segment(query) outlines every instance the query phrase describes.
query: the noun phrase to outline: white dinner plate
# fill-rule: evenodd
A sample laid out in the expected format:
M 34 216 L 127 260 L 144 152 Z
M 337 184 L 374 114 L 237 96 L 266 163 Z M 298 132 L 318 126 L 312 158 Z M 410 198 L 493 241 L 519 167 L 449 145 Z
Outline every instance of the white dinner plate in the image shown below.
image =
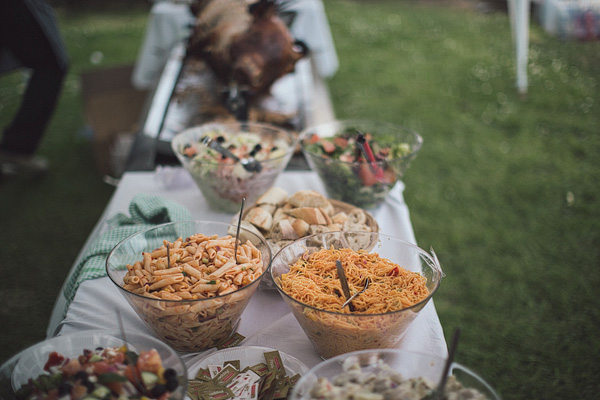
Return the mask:
M 265 352 L 276 351 L 276 349 L 256 346 L 240 346 L 217 351 L 203 358 L 199 356 L 187 362 L 188 368 L 188 378 L 193 379 L 201 368 L 207 368 L 208 365 L 222 365 L 225 361 L 240 360 L 240 369 L 258 364 L 258 363 L 265 362 L 264 355 Z M 291 377 L 297 374 L 304 375 L 309 369 L 306 365 L 296 358 L 279 350 L 287 375 Z

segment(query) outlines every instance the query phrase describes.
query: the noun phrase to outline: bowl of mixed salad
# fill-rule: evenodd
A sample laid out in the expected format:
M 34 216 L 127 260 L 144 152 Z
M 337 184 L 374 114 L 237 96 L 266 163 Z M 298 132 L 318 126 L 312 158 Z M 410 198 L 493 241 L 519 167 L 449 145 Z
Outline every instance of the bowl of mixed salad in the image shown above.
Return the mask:
M 184 399 L 187 387 L 187 370 L 182 360 L 174 350 L 156 338 L 136 332 L 116 332 L 105 330 L 89 330 L 59 336 L 43 341 L 25 350 L 18 360 L 12 373 L 11 380 L 15 398 L 19 400 L 68 398 L 73 399 L 138 399 L 142 398 L 166 400 Z
M 377 121 L 355 120 L 341 120 L 310 127 L 301 132 L 302 150 L 311 169 L 317 172 L 324 184 L 329 197 L 367 209 L 374 208 L 384 201 L 388 193 L 403 176 L 409 165 L 422 146 L 423 138 L 413 130 L 397 125 Z
M 171 143 L 172 149 L 181 163 L 191 175 L 212 209 L 229 213 L 238 212 L 244 197 L 247 204 L 252 204 L 271 187 L 281 172 L 286 168 L 298 144 L 298 138 L 295 133 L 272 125 L 249 122 L 236 122 L 232 123 L 210 123 L 188 129 L 175 136 Z

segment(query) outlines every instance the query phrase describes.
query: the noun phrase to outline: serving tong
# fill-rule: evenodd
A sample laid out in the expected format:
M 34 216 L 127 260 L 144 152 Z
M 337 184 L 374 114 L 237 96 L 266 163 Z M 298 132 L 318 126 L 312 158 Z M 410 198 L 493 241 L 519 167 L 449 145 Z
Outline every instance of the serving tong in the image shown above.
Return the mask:
M 350 296 L 350 291 L 348 283 L 345 272 L 340 260 L 336 260 L 336 268 L 341 284 L 343 293 L 347 300 L 342 305 L 342 309 L 348 305 L 351 312 L 355 311 L 355 308 L 351 302 L 355 298 L 362 293 L 368 288 L 370 281 L 368 277 L 366 278 L 365 285 L 361 290 Z
M 377 166 L 377 161 L 374 156 L 371 148 L 366 138 L 363 133 L 357 130 L 357 135 L 355 141 L 356 145 L 359 149 L 362 154 L 369 164 L 371 171 L 375 176 L 379 180 L 383 179 L 384 173 L 383 169 L 378 165 Z
M 239 214 L 237 226 L 236 230 L 235 243 L 234 251 L 234 255 L 236 262 L 236 263 L 241 264 L 238 260 L 238 251 L 237 253 L 239 239 L 240 229 L 242 221 L 242 217 L 244 209 L 245 201 L 245 197 L 242 198 L 241 208 Z
M 457 327 L 454 332 L 451 344 L 449 350 L 448 358 L 446 360 L 440 380 L 435 390 L 430 394 L 423 399 L 428 400 L 443 400 L 444 396 L 445 388 L 446 384 L 449 374 L 450 369 L 454 360 L 458 345 L 459 336 L 461 331 L 459 327 Z
M 218 140 L 214 140 L 206 135 L 200 138 L 200 143 L 218 152 L 222 155 L 240 163 L 246 171 L 251 172 L 260 172 L 262 169 L 262 165 L 254 157 L 240 158 L 224 147 L 220 144 Z
M 367 277 L 365 281 L 365 286 L 359 291 L 355 293 L 351 296 L 342 304 L 342 308 L 344 308 L 346 305 L 351 304 L 350 302 L 355 299 L 358 295 L 363 293 L 368 287 L 370 283 L 370 279 Z

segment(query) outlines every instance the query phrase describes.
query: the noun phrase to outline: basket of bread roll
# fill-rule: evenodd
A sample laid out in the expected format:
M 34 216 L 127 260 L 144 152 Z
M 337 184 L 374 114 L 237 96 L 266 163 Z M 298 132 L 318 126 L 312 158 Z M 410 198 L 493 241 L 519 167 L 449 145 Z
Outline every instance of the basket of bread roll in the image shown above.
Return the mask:
M 256 201 L 254 205 L 246 209 L 242 216 L 241 227 L 263 237 L 270 246 L 274 256 L 280 249 L 300 238 L 320 233 L 332 231 L 362 231 L 378 233 L 379 229 L 377 222 L 370 213 L 360 208 L 344 202 L 327 198 L 318 192 L 311 190 L 301 190 L 291 194 L 281 187 L 272 187 Z M 232 223 L 237 225 L 239 214 L 233 218 Z M 266 282 L 267 286 L 273 282 Z

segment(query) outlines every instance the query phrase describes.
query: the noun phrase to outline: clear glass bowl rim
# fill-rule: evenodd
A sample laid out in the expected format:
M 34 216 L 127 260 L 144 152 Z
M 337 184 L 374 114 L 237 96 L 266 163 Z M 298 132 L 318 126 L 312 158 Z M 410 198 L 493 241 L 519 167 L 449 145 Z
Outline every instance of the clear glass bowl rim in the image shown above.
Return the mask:
M 393 354 L 398 355 L 404 353 L 408 353 L 420 357 L 425 357 L 431 359 L 435 359 L 439 361 L 440 365 L 444 365 L 446 361 L 446 358 L 418 351 L 405 349 L 397 349 L 384 348 L 382 349 L 368 349 L 355 351 L 338 355 L 323 361 L 314 366 L 302 376 L 298 382 L 296 387 L 300 387 L 304 380 L 307 379 L 313 375 L 317 376 L 316 372 L 332 364 L 340 364 L 349 357 L 354 356 L 369 355 L 375 353 Z M 449 373 L 452 374 L 454 370 L 459 370 L 470 375 L 475 379 L 498 400 L 502 399 L 489 383 L 478 374 L 472 370 L 457 362 L 453 361 L 450 365 Z M 295 389 L 292 393 L 291 400 L 298 400 L 299 397 Z
M 188 158 L 183 155 L 177 147 L 191 142 L 195 135 L 195 131 L 224 128 L 238 126 L 242 124 L 234 122 L 230 123 L 224 123 L 212 122 L 188 128 L 174 136 L 171 142 L 171 148 L 178 158 L 183 159 L 188 163 L 194 158 Z M 291 139 L 288 150 L 280 156 L 271 158 L 264 160 L 256 160 L 260 164 L 265 165 L 271 162 L 278 161 L 284 159 L 295 152 L 297 146 L 300 140 L 300 134 L 295 138 L 291 131 L 284 128 L 269 124 L 254 122 L 248 122 L 244 124 L 254 127 L 265 129 L 272 131 L 279 131 L 287 135 Z M 225 166 L 229 165 L 232 169 L 237 163 L 227 164 L 205 160 L 194 162 L 206 165 Z M 238 134 L 239 132 L 232 134 Z
M 336 163 L 348 165 L 361 165 L 366 164 L 371 165 L 372 163 L 368 161 L 364 161 L 360 162 L 356 161 L 350 162 L 323 156 L 310 151 L 306 148 L 305 141 L 311 133 L 316 130 L 327 127 L 339 127 L 338 130 L 346 126 L 359 125 L 370 125 L 380 127 L 388 128 L 396 130 L 400 129 L 408 132 L 415 136 L 416 142 L 410 153 L 404 156 L 388 160 L 375 161 L 375 164 L 381 166 L 389 164 L 397 161 L 410 159 L 418 153 L 423 144 L 423 139 L 421 135 L 411 128 L 386 122 L 373 120 L 363 120 L 358 119 L 354 120 L 338 120 L 325 123 L 308 127 L 300 132 L 299 139 L 303 152 L 309 155 L 313 158 L 325 161 L 335 161 Z
M 47 346 L 47 344 L 55 342 L 68 342 L 75 338 L 90 338 L 94 337 L 119 339 L 128 345 L 134 346 L 137 351 L 145 351 L 151 349 L 136 349 L 140 346 L 135 340 L 140 338 L 151 343 L 157 351 L 159 346 L 164 351 L 168 351 L 169 357 L 173 357 L 177 362 L 178 366 L 182 371 L 183 384 L 185 385 L 182 391 L 183 397 L 185 397 L 187 386 L 188 369 L 180 354 L 167 344 L 155 337 L 138 331 L 127 330 L 122 332 L 111 329 L 89 329 L 78 331 L 56 336 L 40 341 L 23 351 L 39 351 Z M 11 377 L 11 383 L 14 390 L 18 390 L 14 386 L 15 383 Z M 78 351 L 83 354 L 83 348 Z M 164 357 L 161 353 L 161 359 Z M 17 360 L 17 364 L 21 361 Z

